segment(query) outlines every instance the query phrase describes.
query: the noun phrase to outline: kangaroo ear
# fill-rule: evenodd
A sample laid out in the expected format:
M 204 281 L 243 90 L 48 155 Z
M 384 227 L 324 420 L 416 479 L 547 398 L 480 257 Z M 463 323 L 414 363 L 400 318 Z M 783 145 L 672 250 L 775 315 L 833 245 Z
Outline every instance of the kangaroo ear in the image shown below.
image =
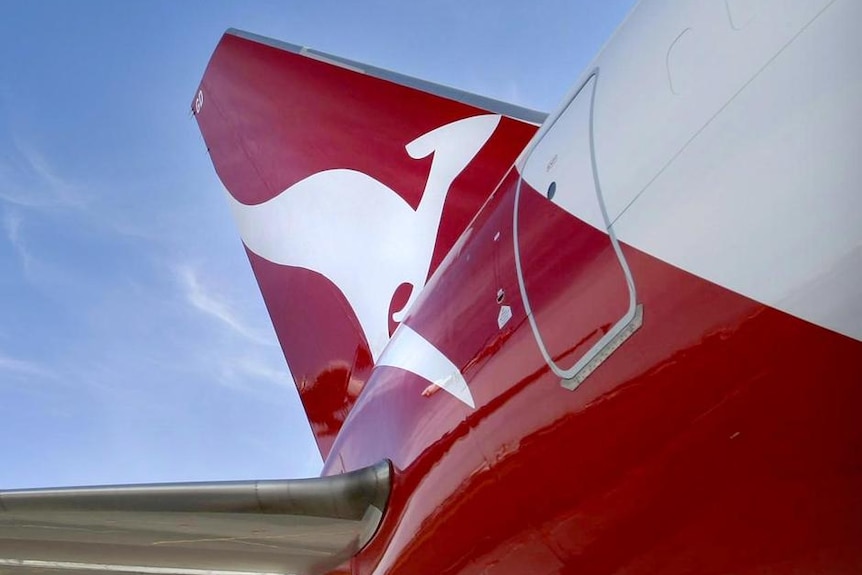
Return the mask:
M 408 154 L 415 159 L 420 159 L 426 157 L 437 150 L 443 144 L 453 151 L 453 155 L 472 159 L 490 138 L 500 122 L 501 116 L 494 114 L 490 114 L 463 119 L 440 127 L 417 138 L 405 146 Z M 452 135 L 453 131 L 462 137 L 453 140 Z M 464 126 L 469 125 L 469 130 Z

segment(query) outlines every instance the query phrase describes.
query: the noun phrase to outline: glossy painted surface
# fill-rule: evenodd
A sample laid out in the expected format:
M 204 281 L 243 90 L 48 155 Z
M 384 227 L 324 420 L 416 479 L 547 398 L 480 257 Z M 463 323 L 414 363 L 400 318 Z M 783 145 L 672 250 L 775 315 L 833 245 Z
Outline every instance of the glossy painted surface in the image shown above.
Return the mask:
M 695 276 L 625 243 L 628 237 L 653 246 L 669 238 L 660 253 L 713 253 L 736 243 L 733 233 L 747 234 L 747 210 L 759 207 L 757 201 L 740 201 L 738 195 L 756 196 L 765 180 L 758 153 L 744 159 L 727 151 L 750 144 L 718 117 L 702 132 L 698 160 L 687 150 L 663 174 L 687 173 L 684 201 L 690 212 L 651 202 L 651 189 L 619 221 L 623 246 L 644 311 L 644 325 L 573 393 L 565 391 L 540 355 L 519 298 L 512 252 L 511 222 L 517 176 L 513 171 L 444 263 L 406 321 L 459 364 L 477 402 L 473 412 L 444 394 L 422 397 L 423 383 L 387 369 L 376 370 L 333 449 L 340 459 L 328 462 L 327 471 L 357 466 L 385 453 L 400 471 L 392 505 L 379 536 L 353 564 L 359 573 L 737 573 L 858 572 L 862 567 L 862 428 L 856 423 L 862 408 L 862 343 Z M 599 336 L 610 321 L 590 320 L 596 313 L 614 317 L 613 304 L 624 296 L 607 240 L 586 212 L 579 221 L 543 199 L 545 187 L 522 197 L 521 251 L 537 254 L 527 282 L 537 290 L 534 311 L 557 361 L 572 363 L 583 343 L 579 322 L 596 322 Z M 853 246 L 856 234 L 840 223 L 845 216 L 860 225 L 853 189 L 834 183 L 835 175 L 859 183 L 859 172 L 846 162 L 847 134 L 833 131 L 834 137 L 816 147 L 769 143 L 790 165 L 801 161 L 827 184 L 814 189 L 771 169 L 769 184 L 785 191 L 784 202 L 759 215 L 768 230 L 774 234 L 734 255 L 739 263 L 732 284 L 789 280 L 803 260 L 773 261 L 768 268 L 745 267 L 760 251 L 781 254 L 787 247 L 780 226 L 799 221 L 792 244 L 822 245 L 816 234 L 830 233 L 833 245 Z M 799 66 L 801 56 L 790 50 L 751 86 L 755 97 L 742 96 L 724 113 L 760 126 L 765 102 L 792 110 L 793 118 L 822 113 L 800 94 L 783 92 L 782 70 Z M 705 199 L 724 226 L 697 211 L 698 193 L 723 177 L 711 174 L 710 158 L 724 160 L 725 172 L 754 174 L 738 191 Z M 826 283 L 807 297 L 824 299 L 851 317 L 859 290 L 833 290 Z M 668 212 L 703 231 L 669 237 Z M 600 114 L 597 146 L 607 159 L 617 157 L 612 144 Z M 502 330 L 496 324 L 499 289 L 514 315 Z M 612 206 L 620 176 L 598 164 Z M 796 42 L 835 47 L 814 26 Z M 810 231 L 815 214 L 838 223 L 820 232 Z M 810 193 L 821 200 L 813 210 L 798 212 Z M 830 14 L 833 36 L 840 36 L 836 22 L 845 6 Z M 630 175 L 649 165 L 632 157 Z M 661 141 L 637 140 L 655 154 Z M 678 118 L 701 122 L 698 110 Z M 773 286 L 776 292 L 800 289 L 790 284 Z M 832 261 L 836 254 L 824 250 L 821 261 Z M 777 132 L 764 132 L 761 146 Z M 708 260 L 692 265 L 709 271 Z M 835 101 L 821 90 L 821 102 Z M 859 87 L 856 79 L 842 89 Z
M 858 254 L 860 242 L 860 135 L 845 118 L 859 119 L 862 83 L 858 67 L 847 67 L 847 47 L 860 47 L 854 25 L 861 6 L 850 1 L 741 3 L 705 1 L 643 1 L 560 108 L 559 117 L 595 69 L 595 108 L 572 132 L 553 132 L 555 115 L 538 135 L 552 142 L 534 171 L 527 162 L 534 147 L 523 140 L 501 184 L 441 260 L 404 322 L 453 363 L 468 385 L 475 408 L 416 375 L 390 365 L 365 366 L 363 385 L 339 420 L 323 473 L 334 474 L 390 458 L 395 472 L 391 498 L 379 532 L 349 566 L 357 574 L 688 573 L 854 573 L 862 570 L 862 353 Z M 521 251 L 523 281 L 541 338 L 555 364 L 570 367 L 631 307 L 621 261 L 626 261 L 643 315 L 643 325 L 574 391 L 566 390 L 543 357 L 523 300 L 514 249 Z M 572 191 L 599 192 L 607 213 L 566 197 Z M 262 272 L 251 255 L 264 292 L 277 291 L 281 280 Z M 546 177 L 562 161 L 552 180 L 558 187 L 549 201 Z M 609 233 L 618 235 L 623 258 L 614 252 Z M 575 132 L 589 130 L 590 147 Z M 321 400 L 343 401 L 345 396 L 325 394 Z
M 473 226 L 458 258 L 446 262 L 408 322 L 460 361 L 478 406 L 474 412 L 444 393 L 423 397 L 424 384 L 394 370 L 376 369 L 333 450 L 349 469 L 386 454 L 398 470 L 391 506 L 378 537 L 356 562 L 358 572 L 387 572 L 500 573 L 585 571 L 590 573 L 801 571 L 855 572 L 861 566 L 857 543 L 862 532 L 862 428 L 856 424 L 862 401 L 862 343 L 781 313 L 672 267 L 626 245 L 625 249 L 645 311 L 644 326 L 574 393 L 563 390 L 540 355 L 520 305 L 514 300 L 511 327 L 500 332 L 495 325 L 495 286 L 515 286 L 511 250 L 499 250 L 494 268 L 471 262 L 488 261 L 497 231 L 508 234 L 515 180 L 511 177 Z M 579 299 L 562 297 L 555 302 L 560 321 L 578 313 Z M 553 205 L 534 205 L 553 218 Z M 329 473 L 340 469 L 330 458 Z
M 323 456 L 327 455 L 344 419 L 368 377 L 375 360 L 397 324 L 392 317 L 416 295 L 537 129 L 535 125 L 485 112 L 472 105 L 421 92 L 366 73 L 307 56 L 296 47 L 279 48 L 227 33 L 217 47 L 192 106 L 217 172 L 230 194 L 235 213 L 246 222 L 245 233 L 260 231 L 255 240 L 245 238 L 249 258 Z M 487 124 L 476 138 L 470 126 L 458 131 L 457 121 Z M 307 256 L 284 261 L 270 254 L 284 252 Z M 368 308 L 380 333 L 368 334 Z M 272 204 L 294 209 L 292 219 L 283 216 Z M 426 201 L 436 189 L 439 198 L 428 214 Z M 448 126 L 457 132 L 448 137 L 442 131 Z M 283 249 L 260 250 L 259 245 L 277 246 Z

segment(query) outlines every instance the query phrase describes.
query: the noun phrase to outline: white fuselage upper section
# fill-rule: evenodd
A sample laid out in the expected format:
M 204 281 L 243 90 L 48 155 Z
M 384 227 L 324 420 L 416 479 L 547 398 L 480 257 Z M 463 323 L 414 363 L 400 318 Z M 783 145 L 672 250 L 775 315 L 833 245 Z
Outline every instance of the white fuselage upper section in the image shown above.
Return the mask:
M 691 273 L 758 301 L 856 339 L 862 339 L 862 133 L 862 66 L 848 66 L 849 54 L 862 54 L 862 36 L 858 33 L 862 4 L 853 0 L 702 0 L 680 4 L 669 0 L 651 2 L 647 11 L 636 8 L 584 77 L 598 69 L 593 116 L 596 174 L 612 228 L 620 240 Z M 597 219 L 594 213 L 574 214 L 588 223 Z M 535 137 L 541 140 L 547 127 Z

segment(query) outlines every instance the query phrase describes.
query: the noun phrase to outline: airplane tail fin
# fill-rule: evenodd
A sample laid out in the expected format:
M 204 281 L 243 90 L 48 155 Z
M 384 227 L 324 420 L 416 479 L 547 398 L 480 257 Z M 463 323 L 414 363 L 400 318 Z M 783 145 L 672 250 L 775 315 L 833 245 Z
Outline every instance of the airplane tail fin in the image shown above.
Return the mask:
M 426 282 L 534 134 L 544 114 L 236 30 L 227 31 L 216 48 L 191 106 L 218 174 L 225 186 L 254 272 L 323 457 L 327 455 L 340 428 L 392 332 Z

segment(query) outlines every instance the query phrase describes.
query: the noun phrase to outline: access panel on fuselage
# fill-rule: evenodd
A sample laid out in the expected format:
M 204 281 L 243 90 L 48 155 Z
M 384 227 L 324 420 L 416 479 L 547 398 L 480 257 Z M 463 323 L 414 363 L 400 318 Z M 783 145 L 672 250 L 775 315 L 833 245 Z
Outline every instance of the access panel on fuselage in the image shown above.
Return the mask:
M 592 110 L 598 77 L 595 73 L 584 84 L 561 114 L 555 118 L 519 166 L 521 176 L 514 207 L 514 247 L 521 294 L 537 344 L 552 370 L 564 380 L 563 385 L 572 389 L 579 384 L 640 325 L 640 311 L 637 307 L 634 285 L 622 252 L 613 234 L 603 206 L 593 147 Z

